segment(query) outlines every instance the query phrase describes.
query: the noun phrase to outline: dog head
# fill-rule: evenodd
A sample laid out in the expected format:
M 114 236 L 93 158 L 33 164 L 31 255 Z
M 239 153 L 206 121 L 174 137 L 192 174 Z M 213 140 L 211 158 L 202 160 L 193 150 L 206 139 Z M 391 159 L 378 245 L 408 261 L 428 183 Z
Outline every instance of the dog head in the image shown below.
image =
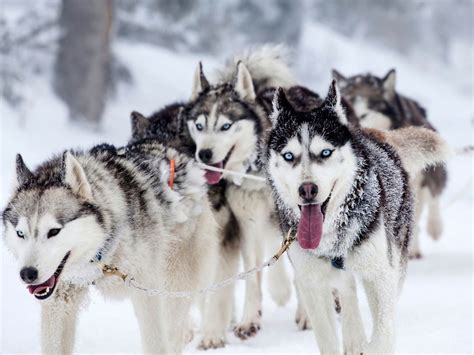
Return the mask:
M 306 249 L 314 249 L 318 247 L 322 233 L 322 228 L 327 206 L 333 191 L 339 180 L 347 179 L 346 175 L 350 175 L 355 166 L 355 159 L 350 143 L 351 133 L 347 125 L 347 119 L 342 107 L 338 90 L 334 80 L 330 87 L 329 92 L 322 105 L 309 112 L 296 111 L 288 101 L 282 89 L 278 89 L 274 98 L 274 110 L 271 117 L 273 126 L 268 140 L 266 156 L 266 167 L 268 176 L 279 205 L 293 221 L 298 223 L 298 239 L 302 247 Z
M 347 78 L 335 70 L 332 71 L 333 78 L 337 81 L 341 94 L 353 107 L 360 121 L 362 127 L 382 129 L 390 129 L 394 127 L 396 93 L 395 89 L 396 81 L 396 73 L 393 68 L 383 78 L 379 78 L 371 74 L 362 75 L 358 75 Z
M 195 155 L 197 160 L 206 164 L 221 168 L 240 171 L 245 169 L 252 157 L 256 152 L 258 138 L 262 129 L 255 103 L 256 97 L 251 75 L 243 63 L 239 62 L 237 66 L 235 82 L 221 84 L 217 86 L 210 85 L 203 72 L 201 62 L 197 67 L 194 78 L 192 101 L 185 111 L 185 117 L 190 134 L 196 145 Z M 205 176 L 209 184 L 215 184 L 222 178 L 222 174 L 208 171 Z
M 150 117 L 146 117 L 140 113 L 135 111 L 131 115 L 132 142 L 144 139 L 151 138 L 157 139 L 164 142 L 172 141 L 177 136 L 181 129 L 181 122 L 180 120 L 181 114 L 184 104 L 176 103 L 167 106 L 151 115 Z
M 40 166 L 34 174 L 26 166 L 21 156 L 17 155 L 16 166 L 18 188 L 2 214 L 6 244 L 18 261 L 20 278 L 26 283 L 31 294 L 40 300 L 45 300 L 53 294 L 59 281 L 73 265 L 90 261 L 101 246 L 106 237 L 101 224 L 101 217 L 94 202 L 90 185 L 79 161 L 68 151 L 62 157 L 58 157 Z

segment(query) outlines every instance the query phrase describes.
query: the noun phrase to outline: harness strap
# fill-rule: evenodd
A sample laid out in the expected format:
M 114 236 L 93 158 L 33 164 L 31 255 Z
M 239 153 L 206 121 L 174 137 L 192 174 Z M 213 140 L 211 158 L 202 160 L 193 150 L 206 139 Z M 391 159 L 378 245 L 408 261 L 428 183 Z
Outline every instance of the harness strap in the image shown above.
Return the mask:
M 168 184 L 171 189 L 173 189 L 174 184 L 175 170 L 175 161 L 176 160 L 172 159 L 170 161 L 170 174 Z

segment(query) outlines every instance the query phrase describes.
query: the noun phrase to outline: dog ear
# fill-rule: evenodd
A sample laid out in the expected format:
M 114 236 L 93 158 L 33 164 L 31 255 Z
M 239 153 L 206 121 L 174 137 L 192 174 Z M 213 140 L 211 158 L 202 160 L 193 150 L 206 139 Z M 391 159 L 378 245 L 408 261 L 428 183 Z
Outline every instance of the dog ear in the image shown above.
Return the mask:
M 242 100 L 250 101 L 251 102 L 255 100 L 256 96 L 254 87 L 251 75 L 247 68 L 243 62 L 239 61 L 237 64 L 237 75 L 235 84 L 234 89 Z
M 275 91 L 272 103 L 273 103 L 273 110 L 270 116 L 271 122 L 274 127 L 278 122 L 279 117 L 284 113 L 293 113 L 294 109 L 288 100 L 284 91 L 282 87 L 278 87 Z
M 199 62 L 198 66 L 196 68 L 194 75 L 191 99 L 194 100 L 198 97 L 200 93 L 210 88 L 210 84 L 205 76 L 203 71 L 202 62 Z
M 17 154 L 16 159 L 16 174 L 18 183 L 20 186 L 32 180 L 34 177 L 33 173 L 30 171 L 24 162 L 22 156 L 19 154 Z
M 395 69 L 391 69 L 385 76 L 382 80 L 384 92 L 384 96 L 389 99 L 394 97 L 395 96 L 396 78 L 396 73 Z
M 134 110 L 131 114 L 131 119 L 132 137 L 135 138 L 143 138 L 150 123 L 148 119 L 140 113 Z
M 328 93 L 326 97 L 323 105 L 330 107 L 337 115 L 341 123 L 345 125 L 348 123 L 346 115 L 341 103 L 341 96 L 337 85 L 335 80 L 333 79 L 330 85 Z
M 341 73 L 334 69 L 332 69 L 332 78 L 336 80 L 337 81 L 337 85 L 342 89 L 346 87 L 348 83 L 348 82 L 347 78 L 342 75 Z
M 92 190 L 85 173 L 81 165 L 77 159 L 68 151 L 66 151 L 63 156 L 64 170 L 64 183 L 70 186 L 73 192 L 86 200 L 91 201 L 93 200 Z

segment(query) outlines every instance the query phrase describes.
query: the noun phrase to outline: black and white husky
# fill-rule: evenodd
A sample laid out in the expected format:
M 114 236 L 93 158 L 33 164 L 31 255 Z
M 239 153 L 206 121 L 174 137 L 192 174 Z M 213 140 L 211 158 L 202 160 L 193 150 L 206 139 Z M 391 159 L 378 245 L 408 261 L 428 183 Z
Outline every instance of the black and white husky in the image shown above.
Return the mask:
M 282 89 L 278 90 L 274 99 L 273 126 L 266 145 L 266 169 L 281 219 L 283 232 L 291 231 L 297 235 L 297 242 L 292 245 L 289 251 L 301 297 L 309 316 L 321 352 L 329 354 L 340 353 L 337 335 L 332 289 L 337 288 L 341 304 L 343 352 L 352 354 L 393 352 L 395 343 L 395 314 L 396 302 L 405 274 L 408 253 L 407 249 L 412 229 L 413 203 L 407 175 L 418 172 L 426 166 L 444 159 L 449 150 L 435 132 L 422 128 L 407 128 L 391 131 L 363 131 L 349 125 L 334 81 L 323 104 L 310 112 L 297 112 L 287 100 Z M 367 345 L 359 310 L 354 276 L 359 277 L 365 288 L 373 317 L 373 331 L 370 341 Z
M 295 83 L 280 47 L 264 47 L 259 50 L 249 52 L 242 56 L 238 56 L 220 73 L 216 84 L 211 85 L 204 74 L 201 63 L 196 69 L 191 100 L 183 112 L 189 133 L 196 145 L 196 160 L 220 168 L 257 175 L 262 174 L 259 164 L 259 143 L 270 127 L 270 123 L 262 94 L 277 86 L 289 87 Z M 241 237 L 241 250 L 245 269 L 249 269 L 263 262 L 265 245 L 270 245 L 270 250 L 277 250 L 281 241 L 281 235 L 270 191 L 265 184 L 224 173 L 207 171 L 205 175 L 210 186 L 226 181 L 226 199 L 231 210 L 237 220 Z M 245 339 L 256 334 L 260 328 L 262 311 L 261 280 L 260 275 L 253 275 L 247 279 L 244 312 L 233 332 L 241 339 Z M 289 298 L 291 289 L 289 279 L 283 263 L 279 263 L 268 271 L 271 297 L 279 304 L 285 304 Z
M 103 277 L 98 261 L 117 267 L 145 287 L 173 291 L 195 290 L 212 284 L 217 258 L 217 228 L 207 196 L 207 185 L 202 171 L 193 160 L 173 149 L 167 149 L 156 143 L 145 142 L 132 144 L 118 150 L 108 145 L 98 146 L 88 151 L 68 151 L 42 164 L 33 172 L 28 169 L 19 154 L 16 166 L 18 185 L 3 214 L 5 242 L 18 261 L 19 275 L 32 295 L 42 303 L 41 334 L 42 351 L 47 354 L 67 354 L 73 351 L 77 315 L 86 298 L 89 285 L 94 284 L 103 294 L 112 298 L 128 298 L 132 301 L 139 324 L 142 337 L 143 351 L 147 353 L 180 353 L 183 345 L 191 299 L 151 297 L 126 285 L 117 277 Z M 169 168 L 172 160 L 176 168 Z
M 412 126 L 419 126 L 434 130 L 436 130 L 427 118 L 426 110 L 420 104 L 414 100 L 399 94 L 396 90 L 396 73 L 393 68 L 382 78 L 370 74 L 345 77 L 333 69 L 333 78 L 337 80 L 342 96 L 352 104 L 362 127 L 381 129 L 394 129 Z M 418 223 L 424 207 L 428 208 L 427 232 L 434 240 L 438 240 L 443 232 L 442 215 L 440 209 L 440 197 L 446 185 L 447 179 L 447 171 L 445 165 L 437 165 L 426 169 L 414 182 L 416 197 L 415 220 L 415 228 L 409 248 L 409 255 L 413 258 L 421 258 L 421 253 L 418 238 Z

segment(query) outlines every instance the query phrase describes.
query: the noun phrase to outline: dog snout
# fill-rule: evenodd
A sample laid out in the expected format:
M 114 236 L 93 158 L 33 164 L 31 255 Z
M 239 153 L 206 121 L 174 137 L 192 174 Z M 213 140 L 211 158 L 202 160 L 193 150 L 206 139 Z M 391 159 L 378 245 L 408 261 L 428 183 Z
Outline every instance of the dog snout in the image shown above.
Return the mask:
M 21 269 L 20 274 L 21 279 L 26 283 L 32 283 L 37 280 L 38 276 L 38 271 L 36 268 L 32 267 L 25 267 Z
M 211 149 L 204 149 L 199 151 L 198 155 L 200 159 L 203 163 L 209 163 L 212 159 L 213 154 Z
M 304 183 L 302 184 L 301 184 L 298 191 L 299 191 L 299 196 L 306 202 L 311 202 L 316 198 L 318 191 L 318 186 L 313 183 Z

